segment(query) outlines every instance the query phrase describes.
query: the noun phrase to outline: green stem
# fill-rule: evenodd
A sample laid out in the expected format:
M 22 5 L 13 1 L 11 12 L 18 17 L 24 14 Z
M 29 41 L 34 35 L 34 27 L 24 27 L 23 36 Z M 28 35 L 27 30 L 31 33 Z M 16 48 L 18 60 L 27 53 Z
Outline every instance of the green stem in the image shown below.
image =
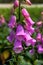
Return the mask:
M 21 5 L 20 0 L 19 1 L 19 22 L 20 20 L 20 3 Z

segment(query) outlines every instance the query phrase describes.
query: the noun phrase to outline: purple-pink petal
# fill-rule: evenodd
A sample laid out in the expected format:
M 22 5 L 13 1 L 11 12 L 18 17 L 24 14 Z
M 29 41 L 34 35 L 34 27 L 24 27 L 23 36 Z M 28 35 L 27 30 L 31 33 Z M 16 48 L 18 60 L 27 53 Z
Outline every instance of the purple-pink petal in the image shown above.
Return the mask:
M 19 54 L 17 53 L 21 53 L 23 49 L 21 41 L 20 41 L 16 39 L 14 43 L 14 48 L 12 49 L 16 52 L 15 53 Z
M 10 28 L 14 28 L 16 24 L 16 16 L 12 15 L 8 24 L 8 25 Z
M 15 37 L 15 35 L 14 31 L 11 31 L 9 36 L 7 36 L 7 40 L 12 43 Z

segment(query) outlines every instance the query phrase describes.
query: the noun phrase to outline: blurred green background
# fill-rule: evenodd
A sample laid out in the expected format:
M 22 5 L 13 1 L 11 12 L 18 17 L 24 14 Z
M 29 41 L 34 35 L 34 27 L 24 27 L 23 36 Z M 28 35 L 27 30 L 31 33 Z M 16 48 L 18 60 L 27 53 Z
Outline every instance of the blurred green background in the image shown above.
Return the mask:
M 9 3 L 15 1 L 13 0 L 0 0 L 0 3 Z M 43 0 L 31 0 L 32 3 L 43 3 Z

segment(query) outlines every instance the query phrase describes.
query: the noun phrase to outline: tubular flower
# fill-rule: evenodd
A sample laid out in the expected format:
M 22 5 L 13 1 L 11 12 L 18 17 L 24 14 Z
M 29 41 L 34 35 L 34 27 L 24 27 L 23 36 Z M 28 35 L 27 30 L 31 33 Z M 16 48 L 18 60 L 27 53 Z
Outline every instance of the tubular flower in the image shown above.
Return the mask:
M 14 8 L 20 7 L 19 6 L 19 2 L 20 1 L 16 0 L 14 2 L 14 6 L 13 4 Z
M 30 0 L 26 0 L 26 3 L 29 5 L 33 4 L 31 3 Z
M 8 41 L 12 43 L 15 37 L 15 35 L 14 31 L 11 31 L 9 36 L 7 38 Z
M 25 22 L 30 26 L 31 26 L 36 23 L 30 18 L 32 17 L 27 17 L 26 19 L 25 17 Z
M 16 24 L 16 16 L 12 15 L 8 24 L 8 25 L 10 28 L 14 28 Z
M 23 13 L 21 14 L 25 17 L 23 18 L 26 18 L 30 16 L 28 12 L 24 7 L 21 12 Z
M 38 50 L 39 55 L 40 54 L 43 53 L 43 49 L 41 45 L 39 45 Z
M 35 24 L 38 26 L 42 26 L 42 21 L 40 21 Z
M 31 35 L 35 32 L 35 28 L 34 28 L 31 26 L 26 25 L 24 26 L 25 28 L 29 33 Z
M 20 54 L 23 49 L 21 41 L 20 41 L 16 39 L 14 43 L 14 47 L 13 50 L 16 51 L 14 52 L 18 54 L 19 52 Z
M 36 40 L 40 42 L 41 42 L 42 37 L 41 33 L 38 33 L 36 37 Z
M 18 25 L 17 28 L 16 32 L 16 36 L 19 40 L 23 40 L 25 34 L 24 31 L 24 27 L 23 29 L 22 25 Z

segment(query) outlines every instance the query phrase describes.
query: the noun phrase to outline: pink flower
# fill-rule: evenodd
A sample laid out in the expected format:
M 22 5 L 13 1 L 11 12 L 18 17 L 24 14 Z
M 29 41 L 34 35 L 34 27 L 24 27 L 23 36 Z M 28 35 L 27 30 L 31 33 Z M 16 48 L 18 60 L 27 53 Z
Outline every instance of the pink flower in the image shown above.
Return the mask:
M 19 1 L 17 0 L 14 1 L 14 6 L 15 8 L 19 7 Z
M 26 25 L 24 26 L 25 28 L 29 33 L 31 35 L 35 32 L 35 28 L 34 28 L 31 26 Z
M 30 26 L 31 26 L 36 23 L 31 19 L 30 15 L 29 17 L 25 18 L 25 22 Z
M 26 18 L 30 16 L 26 9 L 24 7 L 21 12 L 23 13 L 21 14 L 25 17 L 23 18 Z
M 26 0 L 26 3 L 30 5 L 33 4 L 29 1 L 31 0 Z
M 2 14 L 1 16 L 0 14 L 0 24 L 1 24 L 5 23 L 5 19 Z
M 43 49 L 41 45 L 39 45 L 38 50 L 39 55 L 40 54 L 43 53 Z
M 19 24 L 17 27 L 16 34 L 16 36 L 19 40 L 23 40 L 24 39 L 24 35 L 25 35 L 23 26 Z
M 42 21 L 40 21 L 35 24 L 38 26 L 42 26 Z
M 15 35 L 14 31 L 11 31 L 9 36 L 7 36 L 7 40 L 12 43 L 14 41 Z
M 41 42 L 42 37 L 41 33 L 38 33 L 36 37 L 36 40 L 40 42 Z
M 8 25 L 10 28 L 14 28 L 16 24 L 16 16 L 12 15 L 8 24 Z
M 23 49 L 21 41 L 20 41 L 16 39 L 14 43 L 14 48 L 12 49 L 16 52 L 15 53 L 19 54 L 17 53 L 21 53 Z

